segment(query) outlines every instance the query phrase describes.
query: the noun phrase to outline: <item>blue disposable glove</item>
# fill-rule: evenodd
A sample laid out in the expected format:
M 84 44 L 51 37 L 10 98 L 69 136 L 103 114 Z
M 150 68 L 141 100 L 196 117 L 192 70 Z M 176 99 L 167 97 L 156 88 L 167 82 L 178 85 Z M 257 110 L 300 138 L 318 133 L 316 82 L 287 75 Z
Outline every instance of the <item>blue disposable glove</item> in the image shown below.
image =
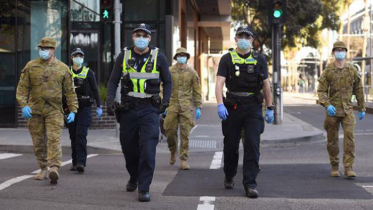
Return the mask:
M 196 119 L 199 119 L 201 116 L 201 110 L 202 109 L 198 108 L 196 110 Z
M 97 118 L 100 118 L 102 115 L 102 109 L 98 107 L 97 108 L 96 110 Z
M 361 111 L 360 113 L 359 111 L 359 120 L 360 120 L 364 119 L 365 115 L 365 111 Z
M 22 108 L 22 116 L 27 119 L 32 117 L 32 111 L 29 106 L 24 106 L 26 107 Z
M 70 113 L 67 118 L 67 123 L 71 123 L 74 122 L 75 117 L 75 113 L 71 112 Z
M 272 110 L 267 109 L 265 115 L 265 119 L 268 124 L 272 124 L 274 121 L 274 111 Z
M 331 116 L 335 116 L 336 114 L 336 110 L 334 106 L 333 105 L 329 105 L 327 108 L 327 113 Z
M 228 112 L 225 106 L 223 105 L 225 104 L 219 104 L 218 107 L 218 114 L 220 119 L 225 120 L 227 119 L 228 113 Z
M 167 110 L 165 110 L 162 114 L 163 117 L 165 118 L 167 114 Z

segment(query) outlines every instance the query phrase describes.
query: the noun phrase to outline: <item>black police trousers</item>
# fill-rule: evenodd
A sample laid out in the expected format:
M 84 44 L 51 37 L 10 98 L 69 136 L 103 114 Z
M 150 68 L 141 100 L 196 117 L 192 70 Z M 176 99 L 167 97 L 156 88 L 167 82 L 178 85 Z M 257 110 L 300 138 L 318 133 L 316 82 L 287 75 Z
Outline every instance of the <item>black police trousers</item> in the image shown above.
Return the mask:
M 136 108 L 133 108 L 127 111 L 120 111 L 120 140 L 121 146 L 126 162 L 126 167 L 130 177 L 131 182 L 138 182 L 138 190 L 148 192 L 153 177 L 155 166 L 156 147 L 158 143 L 159 133 L 159 120 L 158 109 L 150 104 L 140 105 Z
M 245 132 L 244 157 L 243 160 L 243 183 L 244 187 L 250 187 L 257 188 L 256 178 L 259 172 L 259 159 L 260 153 L 259 149 L 260 143 L 260 136 L 264 129 L 264 121 L 262 113 L 262 105 L 254 101 L 252 103 L 232 106 L 226 106 L 229 114 L 226 120 L 222 120 L 222 129 L 224 137 L 224 171 L 226 178 L 232 178 L 237 174 L 237 170 L 239 155 L 239 144 L 240 142 L 242 129 L 244 128 Z
M 72 164 L 76 166 L 77 165 L 81 165 L 86 166 L 87 154 L 87 140 L 88 128 L 90 127 L 91 121 L 91 108 L 90 106 L 88 107 L 83 107 L 78 109 L 74 122 L 67 124 L 69 131 L 71 143 L 72 155 Z

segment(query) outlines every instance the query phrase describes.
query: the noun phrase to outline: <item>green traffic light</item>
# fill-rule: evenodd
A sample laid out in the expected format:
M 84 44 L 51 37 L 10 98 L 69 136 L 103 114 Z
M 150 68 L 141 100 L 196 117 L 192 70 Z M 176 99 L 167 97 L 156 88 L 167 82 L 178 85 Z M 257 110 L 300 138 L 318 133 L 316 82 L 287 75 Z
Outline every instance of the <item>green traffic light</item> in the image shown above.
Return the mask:
M 108 19 L 109 17 L 109 12 L 106 10 L 104 10 L 103 15 L 103 19 Z
M 280 10 L 275 10 L 273 14 L 274 17 L 276 18 L 280 18 L 282 15 L 282 11 Z

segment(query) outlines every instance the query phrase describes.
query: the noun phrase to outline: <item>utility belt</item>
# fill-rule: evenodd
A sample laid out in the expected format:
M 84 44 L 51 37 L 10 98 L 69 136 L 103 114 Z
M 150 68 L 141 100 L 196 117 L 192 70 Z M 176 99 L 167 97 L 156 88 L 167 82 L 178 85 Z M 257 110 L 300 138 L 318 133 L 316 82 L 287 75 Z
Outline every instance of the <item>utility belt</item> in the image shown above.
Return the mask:
M 120 103 L 115 103 L 115 108 L 116 106 L 115 113 L 116 119 L 119 124 L 120 120 L 120 112 L 126 112 L 132 109 L 139 108 L 137 107 L 145 106 L 150 104 L 157 108 L 161 105 L 161 99 L 159 95 L 154 95 L 153 97 L 149 98 L 137 98 L 130 96 L 127 95 L 121 99 L 123 101 L 119 104 Z
M 79 108 L 88 107 L 92 106 L 92 105 L 94 102 L 93 98 L 92 98 L 89 96 L 82 96 L 78 97 Z
M 253 94 L 246 96 L 240 96 L 243 94 L 237 94 L 228 92 L 226 93 L 227 97 L 225 98 L 223 98 L 224 105 L 228 107 L 236 107 L 237 105 L 254 104 L 262 104 L 263 100 L 263 95 L 260 93 Z

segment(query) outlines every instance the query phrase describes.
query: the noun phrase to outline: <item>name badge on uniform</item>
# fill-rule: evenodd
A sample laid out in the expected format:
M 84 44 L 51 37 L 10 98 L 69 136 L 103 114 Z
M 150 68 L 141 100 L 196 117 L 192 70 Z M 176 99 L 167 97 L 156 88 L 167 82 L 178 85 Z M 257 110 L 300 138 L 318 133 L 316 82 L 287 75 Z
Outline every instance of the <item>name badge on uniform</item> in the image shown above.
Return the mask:
M 252 65 L 248 65 L 247 68 L 247 73 L 250 73 L 248 74 L 254 73 L 254 66 Z

